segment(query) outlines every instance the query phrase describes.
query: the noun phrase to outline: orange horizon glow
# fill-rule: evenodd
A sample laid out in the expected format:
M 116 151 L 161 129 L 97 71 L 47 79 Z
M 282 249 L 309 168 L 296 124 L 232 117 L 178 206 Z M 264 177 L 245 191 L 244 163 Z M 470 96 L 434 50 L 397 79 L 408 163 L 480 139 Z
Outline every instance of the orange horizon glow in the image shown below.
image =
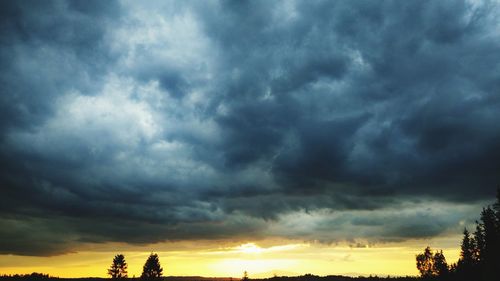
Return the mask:
M 139 277 L 142 271 L 142 267 L 148 255 L 152 252 L 158 253 L 165 276 L 241 277 L 244 271 L 248 272 L 250 278 L 256 278 L 278 276 L 295 276 L 309 273 L 322 276 L 331 275 L 364 276 L 372 275 L 385 276 L 413 276 L 418 274 L 415 265 L 415 255 L 423 250 L 428 244 L 434 249 L 443 249 L 448 262 L 453 264 L 458 258 L 459 251 L 458 244 L 460 236 L 446 238 L 409 241 L 402 243 L 395 243 L 361 247 L 351 247 L 347 245 L 327 245 L 319 243 L 306 243 L 298 241 L 248 241 L 238 244 L 226 245 L 210 242 L 177 242 L 163 243 L 147 246 L 134 246 L 110 243 L 92 246 L 79 252 L 50 257 L 33 257 L 10 255 L 0 255 L 0 274 L 23 274 L 38 272 L 64 278 L 89 277 L 107 277 L 106 272 L 115 254 L 120 253 L 124 254 L 128 265 L 128 277 Z

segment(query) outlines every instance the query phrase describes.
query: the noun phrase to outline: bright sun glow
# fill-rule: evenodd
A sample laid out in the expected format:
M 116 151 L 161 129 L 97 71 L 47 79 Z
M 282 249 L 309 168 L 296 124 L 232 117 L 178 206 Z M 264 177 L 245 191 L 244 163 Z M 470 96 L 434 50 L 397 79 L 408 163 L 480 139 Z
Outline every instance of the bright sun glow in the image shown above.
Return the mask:
M 243 244 L 237 247 L 236 246 L 236 250 L 242 253 L 249 254 L 259 254 L 263 252 L 263 249 L 254 243 L 245 243 L 247 244 Z

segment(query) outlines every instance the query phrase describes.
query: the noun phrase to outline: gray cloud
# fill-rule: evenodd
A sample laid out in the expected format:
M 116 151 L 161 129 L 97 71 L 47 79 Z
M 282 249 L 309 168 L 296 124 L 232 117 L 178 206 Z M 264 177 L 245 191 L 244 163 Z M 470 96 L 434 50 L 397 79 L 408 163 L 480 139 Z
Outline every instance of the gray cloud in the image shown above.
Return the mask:
M 472 221 L 478 205 L 491 197 L 499 176 L 500 132 L 496 123 L 500 116 L 498 35 L 497 8 L 495 3 L 412 1 L 354 2 L 256 1 L 192 3 L 170 2 L 147 3 L 100 1 L 23 1 L 1 4 L 0 146 L 1 238 L 0 252 L 28 255 L 52 255 L 77 250 L 82 243 L 117 241 L 142 244 L 168 240 L 197 239 L 258 239 L 270 236 L 326 241 L 397 241 L 441 235 L 457 228 L 460 221 Z M 306 229 L 299 227 L 294 217 L 302 218 Z M 436 205 L 426 210 L 429 199 Z

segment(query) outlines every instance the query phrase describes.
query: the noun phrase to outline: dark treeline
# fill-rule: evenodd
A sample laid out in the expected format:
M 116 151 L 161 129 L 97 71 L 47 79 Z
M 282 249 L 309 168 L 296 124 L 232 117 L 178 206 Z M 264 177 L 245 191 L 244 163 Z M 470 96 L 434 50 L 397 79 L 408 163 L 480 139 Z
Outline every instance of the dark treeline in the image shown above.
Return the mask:
M 360 281 L 373 281 L 382 280 L 405 281 L 417 281 L 421 279 L 418 277 L 410 276 L 400 277 L 402 276 L 397 277 L 393 277 L 389 276 L 385 277 L 380 277 L 371 275 L 367 277 L 361 276 L 357 277 L 353 277 L 337 275 L 320 276 L 309 274 L 304 274 L 306 275 L 290 277 L 284 276 L 258 279 L 252 278 L 251 281 L 355 281 L 353 280 Z
M 6 280 L 4 279 L 11 280 L 43 280 L 54 279 L 58 279 L 57 277 L 53 277 L 46 274 L 34 272 L 30 274 L 24 274 L 4 275 L 0 275 L 0 278 Z
M 492 205 L 486 206 L 481 212 L 479 221 L 476 221 L 475 231 L 472 233 L 466 228 L 464 229 L 459 260 L 449 266 L 442 251 L 438 251 L 434 252 L 430 247 L 425 248 L 423 253 L 416 255 L 416 265 L 423 279 L 436 280 L 475 281 L 496 281 L 500 280 L 500 187 L 497 191 L 497 201 Z
M 253 278 L 248 280 L 255 281 L 376 281 L 380 280 L 401 281 L 417 281 L 421 278 L 412 276 L 402 277 L 379 277 L 375 276 L 363 277 L 352 277 L 335 275 L 325 276 L 318 276 L 310 274 L 300 276 L 288 277 L 284 276 L 267 278 Z M 45 280 L 68 281 L 99 281 L 110 280 L 106 278 L 59 278 L 37 273 L 24 275 L 0 276 L 0 279 L 7 280 Z M 181 277 L 170 276 L 166 277 L 160 277 L 155 280 L 162 281 L 240 281 L 244 278 L 232 278 L 226 277 L 222 278 L 212 277 L 199 277 L 195 276 L 191 277 Z M 137 278 L 128 278 L 128 280 L 143 280 L 139 277 Z M 37 275 L 44 275 L 42 277 Z

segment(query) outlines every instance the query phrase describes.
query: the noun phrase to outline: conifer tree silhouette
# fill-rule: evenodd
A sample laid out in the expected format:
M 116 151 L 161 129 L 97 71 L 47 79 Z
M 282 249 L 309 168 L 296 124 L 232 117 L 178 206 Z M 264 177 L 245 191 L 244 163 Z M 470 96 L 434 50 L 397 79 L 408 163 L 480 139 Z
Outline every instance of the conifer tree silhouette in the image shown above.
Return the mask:
M 108 275 L 110 275 L 112 279 L 125 278 L 127 278 L 127 268 L 128 266 L 125 260 L 125 258 L 123 254 L 118 254 L 113 258 L 113 262 L 108 270 Z
M 161 277 L 163 272 L 163 268 L 160 265 L 159 258 L 157 254 L 155 253 L 156 254 L 151 253 L 144 265 L 143 267 L 143 271 L 141 277 L 143 279 L 149 280 Z

